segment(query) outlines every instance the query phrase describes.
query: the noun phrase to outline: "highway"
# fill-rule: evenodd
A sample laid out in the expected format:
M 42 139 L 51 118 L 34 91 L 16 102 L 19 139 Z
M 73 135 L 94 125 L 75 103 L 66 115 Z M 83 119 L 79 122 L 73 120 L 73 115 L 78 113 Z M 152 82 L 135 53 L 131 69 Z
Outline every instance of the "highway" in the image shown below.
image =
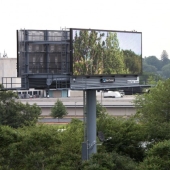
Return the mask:
M 83 99 L 82 95 L 77 97 L 57 98 L 43 98 L 23 99 L 18 99 L 18 101 L 20 101 L 25 104 L 26 103 L 32 104 L 36 103 L 42 110 L 41 118 L 39 120 L 40 123 L 60 123 L 62 122 L 67 123 L 71 121 L 71 118 L 76 117 L 80 119 L 81 120 L 83 120 Z M 135 113 L 135 108 L 132 102 L 135 98 L 135 96 L 130 96 L 132 95 L 125 96 L 122 98 L 102 98 L 102 97 L 98 95 L 96 99 L 102 104 L 102 106 L 106 108 L 108 113 L 111 115 L 116 116 L 129 116 Z M 61 100 L 66 108 L 67 108 L 68 116 L 62 119 L 54 119 L 50 117 L 51 107 L 53 107 L 58 98 L 60 100 Z
M 68 97 L 66 98 L 39 98 L 23 99 L 19 99 L 17 100 L 23 102 L 21 103 L 26 103 L 28 102 L 29 104 L 33 104 L 35 103 L 40 106 L 49 106 L 49 107 L 54 105 L 54 104 L 57 100 L 58 99 L 63 102 L 64 105 L 67 106 L 74 106 L 76 102 L 77 107 L 79 105 L 83 105 L 83 97 Z M 108 105 L 132 105 L 132 102 L 135 98 L 135 96 L 133 96 L 127 95 L 129 96 L 125 96 L 121 98 L 103 98 L 99 96 L 96 97 L 97 101 L 99 101 L 103 106 Z

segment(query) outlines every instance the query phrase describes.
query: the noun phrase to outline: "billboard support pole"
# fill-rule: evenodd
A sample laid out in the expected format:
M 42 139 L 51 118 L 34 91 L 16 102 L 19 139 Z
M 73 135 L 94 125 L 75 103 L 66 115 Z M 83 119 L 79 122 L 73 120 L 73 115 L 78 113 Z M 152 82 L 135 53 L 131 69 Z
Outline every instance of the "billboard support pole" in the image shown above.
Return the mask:
M 88 153 L 87 151 L 88 157 L 87 159 L 89 159 L 90 155 L 97 152 L 96 141 L 96 90 L 87 90 L 86 93 L 87 97 L 86 95 L 86 104 L 87 118 L 86 116 L 87 122 L 86 120 L 87 126 L 87 147 Z
M 85 161 L 83 160 L 88 160 L 88 152 L 87 137 L 87 124 L 86 120 L 87 116 L 86 107 L 87 109 L 86 104 L 86 100 L 87 102 L 86 97 L 86 90 L 83 90 L 83 109 L 84 107 L 83 111 L 83 115 L 84 129 L 84 141 L 82 143 L 82 160 Z

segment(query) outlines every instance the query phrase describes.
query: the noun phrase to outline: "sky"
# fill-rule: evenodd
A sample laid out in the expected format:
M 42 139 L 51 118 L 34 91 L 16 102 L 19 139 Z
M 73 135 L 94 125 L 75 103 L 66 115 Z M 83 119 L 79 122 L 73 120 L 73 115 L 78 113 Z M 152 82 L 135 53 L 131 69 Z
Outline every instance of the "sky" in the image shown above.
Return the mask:
M 137 55 L 141 55 L 142 41 L 142 37 L 141 33 L 133 32 L 134 33 L 124 32 L 118 32 L 117 35 L 117 39 L 118 37 L 120 49 L 126 50 L 130 50 L 137 54 Z
M 155 56 L 160 59 L 161 54 L 164 49 L 170 56 L 170 26 L 169 22 L 170 10 L 169 0 L 104 0 L 106 1 L 98 0 L 51 0 L 47 1 L 41 0 L 0 0 L 0 49 L 1 57 L 5 51 L 9 58 L 16 58 L 17 54 L 16 49 L 16 30 L 25 29 L 33 29 L 58 30 L 68 28 L 86 28 L 106 30 L 134 31 L 142 32 L 142 56 L 145 57 L 151 56 Z

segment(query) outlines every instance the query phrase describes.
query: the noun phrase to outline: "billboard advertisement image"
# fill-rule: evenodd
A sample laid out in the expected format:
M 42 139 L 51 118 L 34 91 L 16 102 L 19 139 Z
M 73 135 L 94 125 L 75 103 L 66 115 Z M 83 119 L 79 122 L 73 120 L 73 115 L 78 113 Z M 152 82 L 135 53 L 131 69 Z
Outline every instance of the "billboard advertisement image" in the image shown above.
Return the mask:
M 121 75 L 140 75 L 142 72 L 142 32 L 132 32 L 118 31 L 98 30 L 70 28 L 70 32 L 71 31 L 70 35 L 71 41 L 71 71 L 73 76 L 100 76 Z

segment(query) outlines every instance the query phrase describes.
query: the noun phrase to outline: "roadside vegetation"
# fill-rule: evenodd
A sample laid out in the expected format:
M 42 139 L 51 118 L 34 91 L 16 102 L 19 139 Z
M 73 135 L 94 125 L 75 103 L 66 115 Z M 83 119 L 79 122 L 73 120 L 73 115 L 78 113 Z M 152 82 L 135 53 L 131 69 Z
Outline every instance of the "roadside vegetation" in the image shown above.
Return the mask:
M 72 119 L 71 123 L 64 125 L 64 131 L 62 126 L 40 124 L 36 124 L 37 117 L 40 113 L 38 106 L 21 105 L 13 100 L 14 96 L 13 92 L 0 91 L 0 170 L 82 170 L 164 170 L 170 167 L 170 100 L 170 79 L 166 79 L 168 80 L 156 82 L 158 84 L 150 89 L 149 93 L 145 93 L 135 97 L 134 104 L 136 108 L 136 114 L 129 118 L 115 117 L 108 115 L 105 108 L 97 101 L 97 131 L 101 131 L 104 135 L 106 140 L 103 142 L 98 141 L 98 153 L 92 155 L 89 161 L 82 161 L 81 156 L 81 148 L 84 137 L 84 129 L 83 122 L 77 119 Z M 15 116 L 21 121 L 16 121 Z

